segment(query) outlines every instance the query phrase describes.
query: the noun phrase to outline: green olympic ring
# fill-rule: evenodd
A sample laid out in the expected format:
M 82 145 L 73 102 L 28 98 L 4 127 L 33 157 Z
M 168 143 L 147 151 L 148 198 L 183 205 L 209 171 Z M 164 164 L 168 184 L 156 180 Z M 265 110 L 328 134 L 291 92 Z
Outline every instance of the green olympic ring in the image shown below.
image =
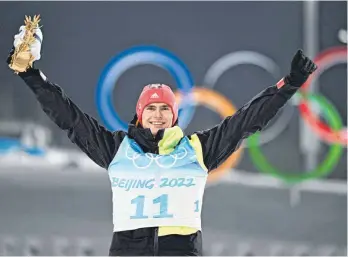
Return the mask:
M 259 169 L 262 172 L 267 174 L 278 178 L 289 184 L 302 182 L 306 180 L 322 177 L 330 173 L 335 166 L 339 160 L 343 151 L 343 147 L 339 143 L 335 143 L 330 145 L 329 151 L 325 159 L 313 170 L 300 173 L 289 173 L 280 171 L 276 168 L 271 165 L 265 157 L 262 152 L 258 142 L 260 136 L 260 132 L 258 132 L 248 138 L 247 141 L 250 147 L 249 148 L 250 155 L 255 167 Z M 320 95 L 312 95 L 300 93 L 300 97 L 305 97 L 312 101 L 316 102 L 320 107 L 323 112 L 325 117 L 332 128 L 337 131 L 343 127 L 343 123 L 339 114 L 335 107 L 324 97 Z

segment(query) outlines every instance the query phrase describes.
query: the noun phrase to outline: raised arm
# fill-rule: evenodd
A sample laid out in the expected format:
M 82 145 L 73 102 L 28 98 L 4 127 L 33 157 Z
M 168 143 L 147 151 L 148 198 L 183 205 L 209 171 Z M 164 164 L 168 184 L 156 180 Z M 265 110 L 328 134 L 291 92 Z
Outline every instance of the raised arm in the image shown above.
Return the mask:
M 227 159 L 230 154 L 237 150 L 244 139 L 258 131 L 264 129 L 268 123 L 287 102 L 304 83 L 312 73 L 316 70 L 316 66 L 308 57 L 304 56 L 301 50 L 298 50 L 292 61 L 290 74 L 284 77 L 277 85 L 271 86 L 259 93 L 243 106 L 233 115 L 226 118 L 219 124 L 212 128 L 207 130 L 195 132 L 201 141 L 204 161 L 209 171 L 215 169 Z
M 17 73 L 24 81 L 34 94 L 41 106 L 43 110 L 47 115 L 58 127 L 66 132 L 70 140 L 75 144 L 92 160 L 101 167 L 106 168 L 112 160 L 123 138 L 125 133 L 121 131 L 115 132 L 111 132 L 98 123 L 97 120 L 82 111 L 64 92 L 61 87 L 54 83 L 50 82 L 42 72 L 38 69 L 33 68 L 29 68 L 25 71 Z M 41 31 L 37 31 L 36 39 L 30 50 L 36 61 L 40 58 L 40 52 L 42 40 L 42 35 Z M 21 26 L 20 33 L 15 36 L 14 46 L 20 43 L 21 36 L 25 35 Z M 6 63 L 11 64 L 11 58 L 14 52 L 14 47 L 12 49 Z

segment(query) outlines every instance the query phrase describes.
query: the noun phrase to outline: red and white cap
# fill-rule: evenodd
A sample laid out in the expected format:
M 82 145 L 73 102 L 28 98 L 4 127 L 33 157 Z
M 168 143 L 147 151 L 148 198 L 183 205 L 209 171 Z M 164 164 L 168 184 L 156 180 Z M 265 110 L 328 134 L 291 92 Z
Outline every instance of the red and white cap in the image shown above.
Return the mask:
M 172 125 L 173 126 L 177 120 L 178 116 L 178 106 L 176 102 L 175 96 L 173 92 L 170 87 L 164 84 L 149 84 L 144 87 L 139 97 L 136 107 L 136 112 L 138 119 L 141 125 L 142 119 L 142 115 L 144 108 L 148 105 L 152 103 L 164 103 L 168 105 L 171 109 L 173 114 L 173 118 Z

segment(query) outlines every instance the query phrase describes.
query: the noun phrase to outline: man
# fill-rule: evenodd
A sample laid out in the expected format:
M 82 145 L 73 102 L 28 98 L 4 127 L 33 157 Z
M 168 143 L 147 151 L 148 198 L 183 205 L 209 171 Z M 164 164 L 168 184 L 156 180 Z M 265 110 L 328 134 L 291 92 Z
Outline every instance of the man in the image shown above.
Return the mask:
M 153 256 L 202 255 L 201 208 L 206 178 L 210 171 L 218 167 L 232 153 L 238 148 L 242 140 L 256 132 L 262 130 L 316 69 L 316 65 L 299 50 L 293 58 L 289 74 L 276 85 L 266 88 L 242 107 L 232 116 L 226 118 L 219 124 L 210 129 L 200 131 L 186 136 L 178 126 L 178 107 L 173 93 L 169 86 L 161 84 L 154 84 L 145 86 L 136 105 L 136 113 L 129 125 L 128 131 L 109 131 L 77 106 L 73 102 L 58 85 L 49 81 L 38 68 L 31 68 L 18 74 L 30 88 L 50 119 L 66 132 L 71 141 L 75 144 L 96 163 L 108 171 L 113 194 L 113 215 L 114 231 L 109 254 L 119 256 L 124 255 Z M 37 35 L 41 35 L 35 42 L 31 50 L 35 60 L 40 59 L 42 33 L 37 28 Z M 14 46 L 20 43 L 20 32 L 15 38 Z M 7 61 L 11 62 L 12 51 Z

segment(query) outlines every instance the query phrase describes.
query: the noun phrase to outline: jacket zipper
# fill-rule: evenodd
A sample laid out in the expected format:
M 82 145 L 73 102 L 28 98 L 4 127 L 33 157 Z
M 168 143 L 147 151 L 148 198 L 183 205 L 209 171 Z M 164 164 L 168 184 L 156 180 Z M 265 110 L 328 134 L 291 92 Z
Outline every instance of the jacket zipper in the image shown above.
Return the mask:
M 154 230 L 154 256 L 158 256 L 159 254 L 158 239 L 158 228 L 157 226 Z

